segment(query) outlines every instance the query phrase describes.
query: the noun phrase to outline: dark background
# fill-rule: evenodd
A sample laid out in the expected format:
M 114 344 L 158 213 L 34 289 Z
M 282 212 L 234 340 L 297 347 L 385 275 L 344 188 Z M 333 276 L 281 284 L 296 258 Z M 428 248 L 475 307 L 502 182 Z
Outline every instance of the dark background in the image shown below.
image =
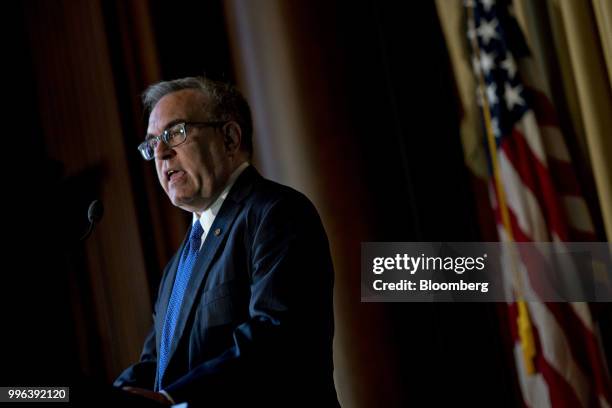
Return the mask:
M 347 138 L 317 135 L 317 152 L 335 164 L 322 166 L 329 170 L 341 167 L 354 176 L 352 182 L 366 200 L 367 214 L 356 208 L 337 172 L 323 173 L 332 207 L 354 215 L 353 222 L 365 224 L 363 236 L 350 233 L 355 226 L 347 222 L 344 247 L 353 249 L 358 264 L 360 241 L 483 241 L 459 137 L 459 114 L 447 55 L 433 2 L 339 2 L 311 1 L 285 7 L 295 39 L 303 45 L 297 70 L 307 79 L 313 63 L 328 76 L 322 85 L 335 95 L 341 117 L 331 112 L 326 120 L 347 122 L 351 131 Z M 42 10 L 53 8 L 57 16 L 70 12 L 71 2 L 30 1 L 6 6 L 10 22 L 5 28 L 5 81 L 4 160 L 5 167 L 2 286 L 3 310 L 1 385 L 108 384 L 117 373 L 109 368 L 102 326 L 98 320 L 92 294 L 99 289 L 91 278 L 86 245 L 77 240 L 87 227 L 85 215 L 90 201 L 110 192 L 104 187 L 112 170 L 105 161 L 73 166 L 70 153 L 57 158 L 58 147 L 88 136 L 70 133 L 72 122 L 61 123 L 68 135 L 49 135 L 41 118 L 49 98 L 38 56 L 49 46 L 32 32 L 44 32 Z M 356 320 L 375 311 L 386 316 L 381 325 L 354 323 L 360 332 L 351 347 L 361 351 L 350 366 L 360 366 L 367 375 L 354 381 L 372 389 L 361 401 L 362 406 L 402 406 L 425 401 L 431 406 L 450 400 L 455 404 L 513 406 L 517 404 L 510 343 L 505 341 L 503 315 L 494 304 L 361 304 L 357 297 L 348 307 Z M 138 105 L 138 95 L 147 83 L 146 67 L 130 60 L 134 17 L 128 1 L 98 1 L 112 78 L 101 78 L 115 93 L 125 155 L 126 178 L 131 181 L 136 219 L 149 291 L 149 302 L 154 300 L 162 270 L 186 224 L 186 216 L 172 209 L 155 181 L 154 170 L 141 161 L 135 148 L 146 124 Z M 238 81 L 221 1 L 208 1 L 199 3 L 148 1 L 160 80 L 205 73 L 214 78 Z M 65 74 L 66 82 L 52 88 L 59 91 L 81 86 L 81 79 Z M 384 349 L 387 361 L 377 361 L 362 345 L 368 344 Z M 384 390 L 374 389 L 376 381 L 391 384 Z M 337 287 L 343 288 L 342 276 L 336 278 Z M 51 31 L 62 36 L 62 26 Z M 129 347 L 119 342 L 111 347 Z

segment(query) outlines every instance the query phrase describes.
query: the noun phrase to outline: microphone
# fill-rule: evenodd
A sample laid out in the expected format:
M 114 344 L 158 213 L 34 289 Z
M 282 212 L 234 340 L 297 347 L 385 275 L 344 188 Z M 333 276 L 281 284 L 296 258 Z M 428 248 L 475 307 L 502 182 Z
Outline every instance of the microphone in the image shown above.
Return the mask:
M 89 206 L 88 210 L 88 214 L 89 226 L 87 231 L 80 239 L 81 242 L 87 239 L 91 234 L 94 228 L 94 224 L 100 221 L 103 215 L 104 210 L 102 202 L 99 200 L 93 200 Z

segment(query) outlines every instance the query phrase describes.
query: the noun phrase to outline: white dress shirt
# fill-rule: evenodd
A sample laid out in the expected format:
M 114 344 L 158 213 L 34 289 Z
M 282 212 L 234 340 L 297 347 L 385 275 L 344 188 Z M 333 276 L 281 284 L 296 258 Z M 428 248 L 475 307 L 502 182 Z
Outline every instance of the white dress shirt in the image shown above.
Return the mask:
M 213 203 L 200 215 L 199 220 L 200 223 L 204 232 L 201 238 L 201 242 L 200 249 L 201 249 L 207 235 L 212 226 L 215 219 L 219 211 L 231 188 L 240 174 L 249 166 L 249 162 L 244 162 L 231 174 L 226 185 L 221 193 Z M 197 215 L 194 211 L 193 215 L 192 226 L 198 219 Z

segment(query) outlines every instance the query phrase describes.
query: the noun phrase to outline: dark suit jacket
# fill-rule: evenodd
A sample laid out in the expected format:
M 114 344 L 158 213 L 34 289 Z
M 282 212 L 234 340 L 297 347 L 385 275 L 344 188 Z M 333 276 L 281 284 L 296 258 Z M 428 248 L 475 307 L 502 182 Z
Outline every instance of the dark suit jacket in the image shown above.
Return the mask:
M 338 406 L 332 375 L 333 301 L 333 270 L 327 238 L 315 208 L 304 195 L 290 188 L 262 178 L 250 165 L 239 176 L 218 213 L 203 245 L 185 295 L 171 347 L 170 358 L 161 386 L 178 402 L 187 401 L 192 405 L 229 406 L 247 403 L 269 406 Z M 153 315 L 154 325 L 145 342 L 140 361 L 123 372 L 113 385 L 120 386 L 130 385 L 150 389 L 156 388 L 157 357 L 165 315 L 184 242 L 165 269 Z

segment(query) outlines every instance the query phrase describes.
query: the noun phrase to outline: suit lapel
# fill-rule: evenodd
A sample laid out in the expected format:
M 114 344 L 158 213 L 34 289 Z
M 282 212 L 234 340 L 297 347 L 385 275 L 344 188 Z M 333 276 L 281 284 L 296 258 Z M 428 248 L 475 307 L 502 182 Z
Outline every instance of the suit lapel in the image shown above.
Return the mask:
M 248 166 L 236 181 L 207 234 L 202 248 L 195 265 L 181 306 L 174 336 L 173 336 L 169 354 L 169 367 L 172 363 L 172 358 L 183 334 L 188 319 L 194 305 L 195 299 L 205 282 L 208 272 L 217 253 L 220 249 L 235 220 L 243 205 L 243 201 L 249 194 L 255 181 L 261 177 L 253 166 Z M 158 319 L 159 323 L 157 328 L 158 348 L 162 333 L 163 324 L 169 299 L 171 294 L 178 267 L 178 260 L 185 244 L 185 239 L 171 267 L 169 276 L 162 294 L 163 320 Z

